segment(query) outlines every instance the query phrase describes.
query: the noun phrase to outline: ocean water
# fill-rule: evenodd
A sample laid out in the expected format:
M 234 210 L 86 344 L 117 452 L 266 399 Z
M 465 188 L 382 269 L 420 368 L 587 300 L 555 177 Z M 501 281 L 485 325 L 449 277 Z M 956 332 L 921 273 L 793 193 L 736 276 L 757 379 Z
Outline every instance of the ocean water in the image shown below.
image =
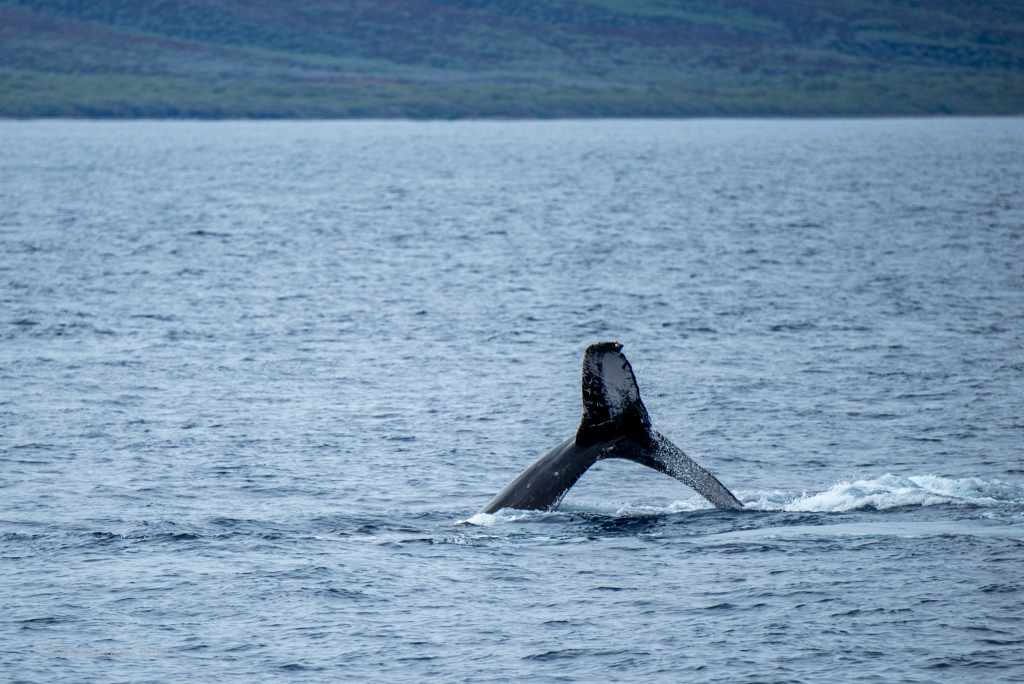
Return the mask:
M 852 121 L 256 122 L 0 122 L 0 673 L 14 682 L 356 681 L 1023 682 L 1024 674 L 1024 119 L 931 119 Z M 574 432 L 580 417 L 580 362 L 585 345 L 610 338 L 624 343 L 654 425 L 737 494 L 746 510 L 718 511 L 676 481 L 628 462 L 602 462 L 585 475 L 556 512 L 478 511 L 523 468 Z

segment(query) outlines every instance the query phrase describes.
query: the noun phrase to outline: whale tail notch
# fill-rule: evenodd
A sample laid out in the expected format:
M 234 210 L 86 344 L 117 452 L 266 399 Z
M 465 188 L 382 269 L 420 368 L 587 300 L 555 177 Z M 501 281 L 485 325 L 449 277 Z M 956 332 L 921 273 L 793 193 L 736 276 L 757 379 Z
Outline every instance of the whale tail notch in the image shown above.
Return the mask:
M 582 386 L 583 416 L 575 438 L 577 444 L 582 448 L 619 435 L 629 435 L 650 431 L 651 424 L 647 411 L 641 399 L 634 374 L 629 362 L 621 352 L 622 345 L 614 341 L 591 344 L 585 351 L 582 370 Z

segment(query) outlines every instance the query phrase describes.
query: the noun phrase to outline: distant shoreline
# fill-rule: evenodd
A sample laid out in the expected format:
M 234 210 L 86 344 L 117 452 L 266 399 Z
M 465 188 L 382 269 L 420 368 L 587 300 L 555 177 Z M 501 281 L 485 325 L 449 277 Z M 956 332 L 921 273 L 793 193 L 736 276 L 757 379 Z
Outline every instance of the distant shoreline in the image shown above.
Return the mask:
M 419 82 L 379 84 L 272 79 L 235 79 L 205 80 L 196 78 L 102 74 L 74 75 L 0 71 L 0 116 L 9 118 L 138 119 L 303 119 L 406 119 L 410 120 L 672 118 L 862 118 L 961 115 L 1024 115 L 1024 77 L 916 75 L 897 73 L 819 77 L 795 75 L 717 79 L 634 88 L 612 84 L 599 86 Z
M 1001 114 L 907 114 L 847 115 L 766 115 L 670 116 L 516 117 L 415 118 L 409 117 L 176 117 L 52 116 L 0 117 L 0 122 L 26 122 L 55 121 L 80 122 L 84 121 L 107 122 L 142 121 L 163 122 L 302 122 L 327 122 L 360 121 L 427 123 L 444 122 L 522 122 L 648 120 L 655 121 L 743 120 L 750 121 L 829 121 L 848 120 L 852 121 L 930 119 L 997 119 L 1024 118 L 1024 112 Z
M 938 0 L 923 5 L 871 0 L 855 3 L 765 3 L 754 0 L 703 0 L 699 3 L 655 0 L 566 0 L 554 3 L 510 3 L 503 0 L 329 3 L 322 0 L 302 0 L 276 5 L 220 0 L 212 4 L 184 2 L 53 3 L 40 0 L 0 2 L 0 117 L 89 119 L 502 120 L 685 118 L 877 118 L 932 116 L 1024 116 L 1024 8 L 1017 2 L 998 0 L 980 5 Z

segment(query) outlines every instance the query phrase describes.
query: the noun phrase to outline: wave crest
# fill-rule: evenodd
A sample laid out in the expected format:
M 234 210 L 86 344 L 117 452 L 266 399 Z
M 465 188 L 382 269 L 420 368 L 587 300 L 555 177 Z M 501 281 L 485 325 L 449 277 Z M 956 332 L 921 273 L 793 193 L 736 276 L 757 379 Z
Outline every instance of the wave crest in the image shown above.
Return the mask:
M 950 478 L 932 475 L 905 476 L 886 474 L 881 477 L 834 484 L 824 492 L 795 494 L 781 491 L 740 491 L 736 494 L 748 511 L 809 512 L 835 513 L 864 509 L 884 510 L 899 507 L 947 504 L 989 507 L 1011 504 L 1024 504 L 1024 486 L 995 480 L 989 481 L 978 478 Z M 480 513 L 459 522 L 479 526 L 486 526 L 577 514 L 606 516 L 616 518 L 665 515 L 711 509 L 712 505 L 700 496 L 660 506 L 607 501 L 599 502 L 574 502 L 565 504 L 557 512 L 523 511 L 503 509 L 493 514 Z
M 1024 487 L 997 481 L 987 481 L 977 478 L 949 478 L 931 475 L 905 476 L 886 474 L 879 478 L 837 483 L 824 492 L 810 494 L 806 492 L 796 497 L 781 492 L 761 493 L 756 500 L 744 500 L 745 508 L 755 510 L 797 512 L 839 512 L 870 508 L 880 510 L 908 506 L 926 506 L 942 504 L 985 506 L 1024 502 Z

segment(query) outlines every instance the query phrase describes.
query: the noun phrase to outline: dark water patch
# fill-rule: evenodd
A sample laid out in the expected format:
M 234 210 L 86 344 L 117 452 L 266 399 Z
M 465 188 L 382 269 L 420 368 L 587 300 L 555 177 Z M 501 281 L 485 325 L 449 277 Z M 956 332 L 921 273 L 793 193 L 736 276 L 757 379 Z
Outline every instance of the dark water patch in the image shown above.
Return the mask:
M 587 530 L 591 534 L 612 538 L 625 536 L 630 537 L 642 534 L 650 534 L 663 524 L 662 518 L 657 516 L 642 516 L 633 518 L 613 518 L 595 517 L 588 520 L 583 519 L 579 520 L 579 527 Z
M 991 584 L 980 587 L 979 590 L 984 593 L 996 593 L 1000 594 L 1007 593 L 1016 593 L 1022 591 L 1023 587 L 1021 585 L 1013 584 Z
M 1018 646 L 1024 644 L 1024 637 L 1013 639 L 1003 639 L 985 638 L 979 639 L 980 643 L 993 646 Z
M 47 538 L 47 536 L 42 534 L 31 534 L 11 532 L 5 532 L 0 535 L 0 543 L 28 543 Z
M 174 315 L 160 314 L 132 314 L 130 318 L 155 320 L 162 322 L 173 322 L 178 319 Z
M 76 621 L 68 616 L 46 616 L 13 621 L 13 624 L 19 625 L 22 630 L 37 630 L 46 629 L 52 626 L 74 622 Z
M 147 540 L 158 541 L 163 541 L 171 543 L 198 540 L 203 538 L 201 535 L 193 533 L 182 532 L 182 533 L 158 535 L 151 535 L 146 537 Z M 130 539 L 135 537 L 126 537 Z
M 44 451 L 51 451 L 59 448 L 57 445 L 44 443 L 26 443 L 24 444 L 16 444 L 10 447 L 11 450 Z
M 324 670 L 326 668 L 306 665 L 295 663 L 291 663 L 280 666 L 278 669 L 288 672 L 312 672 Z
M 366 600 L 370 598 L 366 593 L 360 591 L 349 589 L 334 587 L 329 587 L 319 591 L 325 598 L 341 600 L 355 600 L 357 601 Z
M 523 656 L 522 660 L 528 660 L 544 662 L 563 660 L 572 660 L 591 655 L 591 652 L 585 649 L 561 649 Z
M 809 322 L 792 322 L 772 325 L 769 329 L 773 332 L 802 332 L 816 329 L 816 324 Z

